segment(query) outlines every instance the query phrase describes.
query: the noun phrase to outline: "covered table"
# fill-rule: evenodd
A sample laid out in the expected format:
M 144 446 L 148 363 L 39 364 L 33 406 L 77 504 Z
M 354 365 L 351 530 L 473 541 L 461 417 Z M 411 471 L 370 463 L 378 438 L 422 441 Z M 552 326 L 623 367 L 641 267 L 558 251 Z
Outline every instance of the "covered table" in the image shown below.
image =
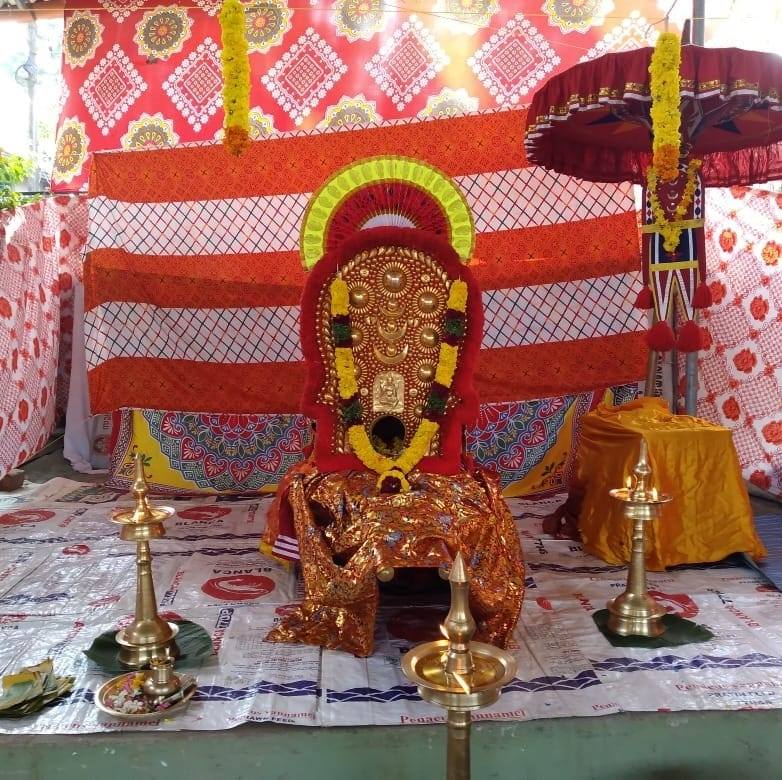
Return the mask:
M 660 519 L 650 524 L 646 547 L 648 569 L 659 570 L 679 564 L 718 561 L 735 552 L 745 552 L 756 558 L 765 556 L 765 550 L 754 530 L 750 505 L 729 430 L 691 416 L 673 415 L 664 400 L 645 397 L 614 408 L 602 405 L 584 417 L 575 475 L 575 485 L 583 495 L 579 517 L 579 528 L 586 551 L 614 564 L 625 564 L 630 558 L 630 524 L 623 515 L 622 506 L 607 495 L 610 489 L 624 484 L 636 461 L 641 437 L 647 441 L 656 488 L 674 496 L 673 502 L 663 506 Z

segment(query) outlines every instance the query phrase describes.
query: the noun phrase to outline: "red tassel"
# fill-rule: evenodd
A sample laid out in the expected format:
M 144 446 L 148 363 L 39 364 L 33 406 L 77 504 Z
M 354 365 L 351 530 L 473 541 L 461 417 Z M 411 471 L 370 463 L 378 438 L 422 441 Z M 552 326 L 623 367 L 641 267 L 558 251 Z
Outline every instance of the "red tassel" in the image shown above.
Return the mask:
M 676 344 L 676 340 L 672 329 L 667 321 L 663 320 L 656 323 L 648 332 L 646 338 L 650 348 L 658 352 L 666 352 L 672 349 Z
M 679 351 L 686 353 L 697 352 L 702 348 L 703 340 L 701 330 L 693 320 L 687 320 L 678 330 L 677 347 Z
M 649 310 L 653 308 L 653 297 L 650 288 L 645 286 L 638 293 L 634 306 L 635 309 Z
M 692 301 L 693 307 L 699 309 L 705 309 L 711 306 L 713 302 L 711 292 L 709 286 L 705 284 L 702 280 L 697 286 Z

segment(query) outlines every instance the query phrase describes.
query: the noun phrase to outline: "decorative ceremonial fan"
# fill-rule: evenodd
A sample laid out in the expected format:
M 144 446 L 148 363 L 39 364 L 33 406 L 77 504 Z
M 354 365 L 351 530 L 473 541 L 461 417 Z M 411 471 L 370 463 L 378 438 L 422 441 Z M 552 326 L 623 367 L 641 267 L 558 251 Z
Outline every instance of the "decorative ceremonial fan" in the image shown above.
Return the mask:
M 468 262 L 474 245 L 474 226 L 471 212 L 462 192 L 449 177 L 430 165 L 414 159 L 392 156 L 383 156 L 361 160 L 342 169 L 329 179 L 313 197 L 304 218 L 301 235 L 300 250 L 305 268 L 310 269 L 329 251 L 360 230 L 384 226 L 416 228 L 438 235 L 449 241 L 463 262 Z

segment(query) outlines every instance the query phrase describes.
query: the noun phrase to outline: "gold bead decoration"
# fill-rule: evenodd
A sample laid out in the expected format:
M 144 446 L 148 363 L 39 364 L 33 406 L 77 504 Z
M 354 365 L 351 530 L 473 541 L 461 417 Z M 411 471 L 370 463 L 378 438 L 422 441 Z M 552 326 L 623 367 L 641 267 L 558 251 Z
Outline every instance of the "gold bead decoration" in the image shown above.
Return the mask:
M 434 378 L 435 372 L 435 366 L 430 363 L 422 363 L 418 368 L 417 374 L 419 379 L 424 382 L 430 381 Z
M 355 326 L 351 328 L 351 341 L 353 346 L 359 346 L 363 342 L 364 336 L 363 331 L 359 328 Z
M 357 286 L 350 290 L 349 297 L 351 306 L 356 309 L 362 309 L 368 305 L 370 298 L 369 293 L 365 287 Z
M 406 285 L 406 276 L 404 272 L 401 268 L 394 267 L 390 267 L 385 272 L 383 276 L 383 285 L 388 292 L 393 293 L 398 293 L 402 291 Z
M 418 306 L 421 312 L 426 313 L 432 313 L 438 308 L 439 304 L 437 296 L 432 292 L 427 290 L 421 293 L 418 299 Z
M 423 346 L 427 348 L 433 348 L 437 346 L 438 340 L 438 333 L 433 327 L 425 327 L 420 334 L 420 340 Z

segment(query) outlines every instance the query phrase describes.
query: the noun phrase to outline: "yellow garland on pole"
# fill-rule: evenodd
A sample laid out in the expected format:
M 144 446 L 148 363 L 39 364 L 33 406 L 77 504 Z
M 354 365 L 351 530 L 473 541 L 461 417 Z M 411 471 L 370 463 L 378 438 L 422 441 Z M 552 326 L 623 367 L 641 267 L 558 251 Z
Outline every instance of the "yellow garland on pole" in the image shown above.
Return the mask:
M 654 167 L 650 167 L 647 173 L 647 186 L 650 197 L 652 213 L 654 219 L 653 228 L 663 236 L 663 246 L 666 252 L 673 252 L 677 248 L 683 227 L 682 222 L 693 200 L 696 184 L 696 175 L 702 164 L 702 160 L 694 159 L 688 163 L 686 175 L 687 179 L 680 201 L 675 210 L 673 218 L 669 221 L 661 204 L 657 193 L 658 177 Z
M 398 479 L 403 492 L 409 491 L 410 486 L 406 476 L 428 452 L 432 441 L 439 429 L 439 424 L 433 420 L 422 419 L 408 447 L 395 459 L 380 455 L 372 445 L 363 424 L 350 425 L 347 432 L 349 442 L 353 451 L 365 466 L 379 475 L 377 484 L 379 489 L 387 477 Z M 355 377 L 355 366 L 351 347 L 337 347 L 334 351 L 340 397 L 347 400 L 358 392 Z M 450 387 L 455 372 L 458 356 L 458 348 L 441 342 L 435 380 L 446 387 Z M 330 309 L 332 317 L 348 315 L 348 288 L 344 280 L 338 275 L 330 285 Z M 468 288 L 464 281 L 456 280 L 451 284 L 447 307 L 463 314 L 466 310 Z
M 681 46 L 678 36 L 673 33 L 662 33 L 657 40 L 649 65 L 651 97 L 652 101 L 650 110 L 653 138 L 653 165 L 660 180 L 667 182 L 674 181 L 678 174 L 678 164 L 681 146 L 680 80 Z
M 224 0 L 219 17 L 221 27 L 222 43 L 221 57 L 223 73 L 224 145 L 232 154 L 239 155 L 245 150 L 249 143 L 250 77 L 250 68 L 248 54 L 248 46 L 245 34 L 245 13 L 243 4 L 238 0 Z

